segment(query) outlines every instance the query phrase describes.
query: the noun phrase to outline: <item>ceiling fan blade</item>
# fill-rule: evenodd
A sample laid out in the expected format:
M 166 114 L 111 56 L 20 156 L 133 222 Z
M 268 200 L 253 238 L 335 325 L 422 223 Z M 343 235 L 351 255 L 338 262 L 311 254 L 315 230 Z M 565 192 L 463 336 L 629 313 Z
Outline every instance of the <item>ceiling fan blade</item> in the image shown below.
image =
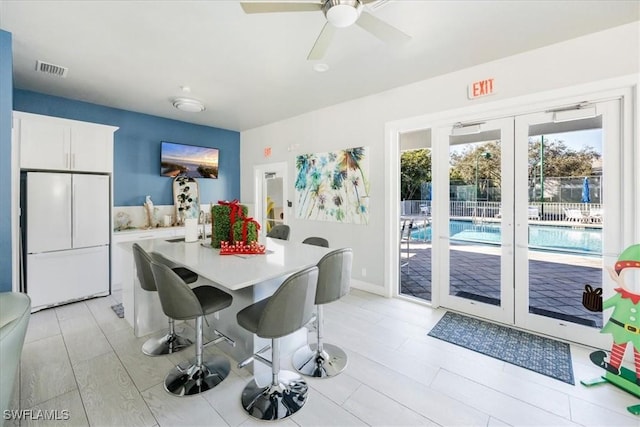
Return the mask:
M 282 2 L 241 2 L 240 4 L 245 13 L 249 14 L 256 13 L 265 13 L 288 12 L 294 12 L 317 11 L 321 10 L 322 6 L 320 3 L 304 3 Z
M 356 23 L 358 25 L 362 28 L 381 40 L 387 43 L 396 45 L 404 43 L 410 40 L 411 37 L 393 26 L 379 19 L 364 10 Z
M 330 43 L 335 33 L 335 27 L 325 22 L 325 24 L 314 44 L 306 60 L 317 60 L 323 58 Z

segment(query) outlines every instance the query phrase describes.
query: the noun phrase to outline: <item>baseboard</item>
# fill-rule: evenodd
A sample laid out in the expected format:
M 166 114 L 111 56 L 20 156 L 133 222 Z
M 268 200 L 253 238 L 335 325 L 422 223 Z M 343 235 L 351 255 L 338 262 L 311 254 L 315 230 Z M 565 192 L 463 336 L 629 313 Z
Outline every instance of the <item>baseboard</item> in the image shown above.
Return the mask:
M 364 291 L 381 296 L 386 297 L 385 289 L 381 286 L 375 285 L 371 283 L 355 279 L 351 279 L 351 286 L 352 288 Z

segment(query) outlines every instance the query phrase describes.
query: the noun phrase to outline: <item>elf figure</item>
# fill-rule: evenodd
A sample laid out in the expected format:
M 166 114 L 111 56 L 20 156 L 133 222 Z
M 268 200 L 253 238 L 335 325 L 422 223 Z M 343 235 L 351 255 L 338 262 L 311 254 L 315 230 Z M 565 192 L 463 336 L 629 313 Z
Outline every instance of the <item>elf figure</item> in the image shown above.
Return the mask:
M 610 359 L 606 361 L 606 353 L 602 351 L 596 351 L 590 355 L 591 360 L 597 365 L 616 375 L 620 374 L 621 363 L 628 343 L 632 343 L 634 354 L 636 384 L 640 386 L 640 294 L 632 291 L 631 284 L 625 285 L 624 274 L 631 269 L 640 268 L 640 244 L 635 244 L 623 251 L 615 265 L 615 269 L 607 267 L 611 278 L 620 286 L 614 289 L 616 294 L 602 303 L 603 310 L 614 307 L 614 311 L 606 325 L 602 328 L 601 333 L 608 333 L 613 335 L 613 342 Z

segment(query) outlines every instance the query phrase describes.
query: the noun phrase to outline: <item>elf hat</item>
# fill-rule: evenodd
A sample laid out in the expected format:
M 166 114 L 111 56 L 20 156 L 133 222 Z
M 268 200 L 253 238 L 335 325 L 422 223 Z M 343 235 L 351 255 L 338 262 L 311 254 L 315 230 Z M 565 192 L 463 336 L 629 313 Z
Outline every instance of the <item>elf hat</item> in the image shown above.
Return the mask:
M 640 268 L 640 244 L 636 244 L 631 246 L 630 246 L 623 251 L 619 257 L 615 265 L 615 270 L 618 275 L 621 271 L 626 268 Z

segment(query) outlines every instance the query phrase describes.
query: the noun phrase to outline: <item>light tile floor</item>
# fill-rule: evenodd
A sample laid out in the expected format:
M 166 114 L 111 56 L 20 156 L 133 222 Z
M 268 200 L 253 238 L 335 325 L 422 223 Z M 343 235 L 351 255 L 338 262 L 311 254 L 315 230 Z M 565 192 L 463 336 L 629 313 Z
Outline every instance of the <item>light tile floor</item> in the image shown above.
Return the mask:
M 344 348 L 349 356 L 349 364 L 345 373 L 330 379 L 310 379 L 310 399 L 301 411 L 278 425 L 295 426 L 346 426 L 350 425 L 395 426 L 431 425 L 454 426 L 549 426 L 572 425 L 599 426 L 638 426 L 640 421 L 625 410 L 638 400 L 608 384 L 589 389 L 578 384 L 573 386 L 427 336 L 428 332 L 445 312 L 399 299 L 389 299 L 354 290 L 347 296 L 325 308 L 325 339 Z M 247 417 L 240 404 L 240 394 L 251 375 L 232 366 L 231 375 L 218 387 L 198 396 L 179 398 L 167 394 L 162 385 L 163 377 L 173 365 L 192 355 L 193 350 L 168 356 L 151 358 L 143 355 L 139 350 L 146 337 L 136 338 L 125 320 L 117 318 L 109 307 L 119 301 L 115 295 L 34 313 L 30 323 L 22 357 L 18 396 L 22 409 L 69 410 L 70 419 L 66 421 L 9 421 L 4 425 L 41 426 L 240 426 L 267 425 Z M 589 349 L 571 344 L 576 380 L 596 377 L 602 373 L 588 361 Z M 215 347 L 205 349 L 210 353 L 220 352 Z

